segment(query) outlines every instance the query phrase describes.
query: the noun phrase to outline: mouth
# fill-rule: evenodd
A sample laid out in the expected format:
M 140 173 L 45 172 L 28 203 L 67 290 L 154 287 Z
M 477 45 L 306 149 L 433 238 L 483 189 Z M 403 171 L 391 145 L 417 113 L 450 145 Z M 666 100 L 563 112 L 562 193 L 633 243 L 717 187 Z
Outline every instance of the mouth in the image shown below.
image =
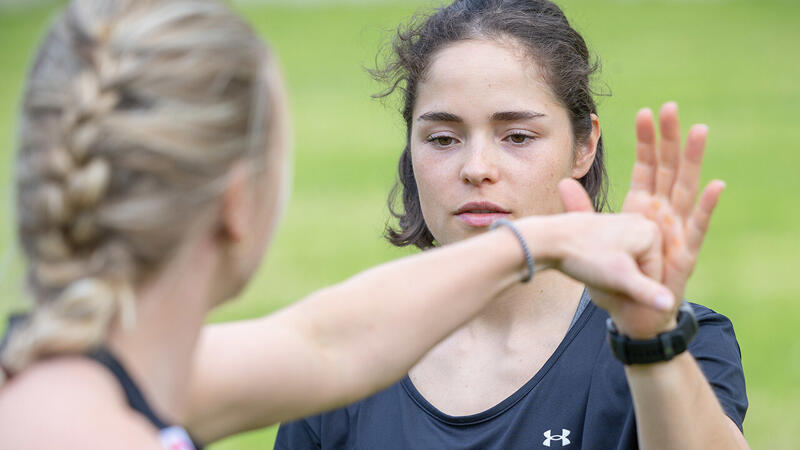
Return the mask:
M 498 205 L 488 202 L 471 202 L 465 204 L 458 208 L 454 214 L 460 220 L 467 225 L 474 227 L 488 227 L 496 220 L 510 216 L 510 211 Z

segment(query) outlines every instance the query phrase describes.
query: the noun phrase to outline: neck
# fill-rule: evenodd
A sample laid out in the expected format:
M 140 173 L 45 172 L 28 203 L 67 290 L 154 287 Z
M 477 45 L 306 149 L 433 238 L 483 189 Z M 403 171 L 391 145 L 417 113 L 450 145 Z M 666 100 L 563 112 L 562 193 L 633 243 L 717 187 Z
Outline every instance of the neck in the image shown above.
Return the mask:
M 128 330 L 116 326 L 109 335 L 108 346 L 129 372 L 156 413 L 169 423 L 180 423 L 184 416 L 188 398 L 188 385 L 193 363 L 194 351 L 207 314 L 213 305 L 211 282 L 213 278 L 214 259 L 200 248 L 190 252 L 181 252 L 158 277 L 138 292 L 135 328 Z
M 472 321 L 466 326 L 471 334 L 486 334 L 510 336 L 519 333 L 527 334 L 536 329 L 566 330 L 574 315 L 584 288 L 583 284 L 553 270 L 538 273 L 529 283 L 518 284 L 506 290 L 499 295 Z

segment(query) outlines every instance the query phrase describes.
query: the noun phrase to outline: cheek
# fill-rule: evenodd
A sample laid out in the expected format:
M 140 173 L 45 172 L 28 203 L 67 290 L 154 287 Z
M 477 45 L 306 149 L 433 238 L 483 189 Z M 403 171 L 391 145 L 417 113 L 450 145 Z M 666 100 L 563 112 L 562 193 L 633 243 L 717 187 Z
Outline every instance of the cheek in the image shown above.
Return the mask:
M 443 155 L 432 152 L 420 152 L 412 150 L 412 168 L 414 173 L 420 205 L 424 220 L 434 234 L 443 216 L 447 214 L 448 208 L 448 198 L 453 182 L 453 176 Z
M 423 210 L 425 210 L 427 205 L 438 202 L 435 194 L 441 190 L 437 188 L 437 179 L 440 185 L 444 177 L 440 167 L 436 163 L 435 158 L 431 158 L 430 155 L 422 154 L 412 151 L 412 167 L 417 187 L 417 190 Z
M 511 183 L 516 185 L 515 189 L 519 194 L 518 199 L 523 201 L 519 204 L 525 211 L 525 215 L 536 214 L 548 214 L 559 213 L 563 211 L 559 192 L 557 187 L 560 180 L 570 177 L 572 165 L 571 152 L 558 146 L 551 152 L 541 152 L 535 155 L 531 155 L 511 166 L 511 170 L 508 174 L 509 179 L 518 181 Z

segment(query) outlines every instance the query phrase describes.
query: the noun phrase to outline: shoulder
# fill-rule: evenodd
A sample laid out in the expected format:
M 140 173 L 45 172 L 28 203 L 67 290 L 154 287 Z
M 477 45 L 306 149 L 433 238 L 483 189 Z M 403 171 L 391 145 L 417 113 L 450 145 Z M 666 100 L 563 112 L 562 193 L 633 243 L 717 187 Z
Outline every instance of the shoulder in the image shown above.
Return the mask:
M 404 422 L 403 418 L 415 414 L 427 415 L 424 411 L 416 406 L 404 387 L 404 379 L 385 389 L 366 398 L 341 408 L 280 425 L 275 442 L 275 450 L 322 448 L 323 444 L 325 448 L 355 448 L 354 441 L 360 441 L 363 446 L 363 440 L 388 442 L 387 440 L 398 436 L 386 431 Z M 377 448 L 379 447 L 368 445 L 364 448 Z M 396 443 L 395 448 L 403 447 Z
M 741 430 L 749 403 L 747 397 L 745 379 L 742 364 L 741 351 L 735 335 L 732 322 L 725 316 L 701 305 L 692 303 L 699 325 L 697 336 L 690 345 L 689 349 L 706 377 L 725 412 Z
M 690 303 L 696 315 L 699 327 L 697 337 L 689 348 L 693 350 L 701 346 L 720 347 L 726 347 L 730 350 L 734 349 L 737 356 L 741 356 L 732 321 L 728 317 L 700 304 Z
M 703 305 L 692 302 L 688 302 L 692 307 L 699 322 L 724 324 L 730 324 L 731 322 L 729 318 L 724 315 L 717 312 Z
M 10 380 L 0 390 L 0 448 L 46 449 L 125 448 L 135 449 L 160 448 L 157 431 L 129 408 L 116 381 L 104 368 L 86 358 L 67 357 L 38 362 Z

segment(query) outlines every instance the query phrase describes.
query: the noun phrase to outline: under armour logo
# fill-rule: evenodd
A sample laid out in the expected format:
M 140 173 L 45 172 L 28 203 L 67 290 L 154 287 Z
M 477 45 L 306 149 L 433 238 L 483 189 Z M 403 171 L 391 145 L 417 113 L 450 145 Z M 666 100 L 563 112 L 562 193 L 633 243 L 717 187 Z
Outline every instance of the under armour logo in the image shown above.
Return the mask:
M 544 437 L 546 438 L 543 443 L 544 446 L 549 447 L 551 446 L 551 441 L 561 441 L 562 448 L 563 447 L 568 445 L 572 442 L 566 437 L 570 435 L 570 430 L 566 429 L 562 429 L 562 435 L 552 435 L 552 430 L 548 430 L 543 433 Z

